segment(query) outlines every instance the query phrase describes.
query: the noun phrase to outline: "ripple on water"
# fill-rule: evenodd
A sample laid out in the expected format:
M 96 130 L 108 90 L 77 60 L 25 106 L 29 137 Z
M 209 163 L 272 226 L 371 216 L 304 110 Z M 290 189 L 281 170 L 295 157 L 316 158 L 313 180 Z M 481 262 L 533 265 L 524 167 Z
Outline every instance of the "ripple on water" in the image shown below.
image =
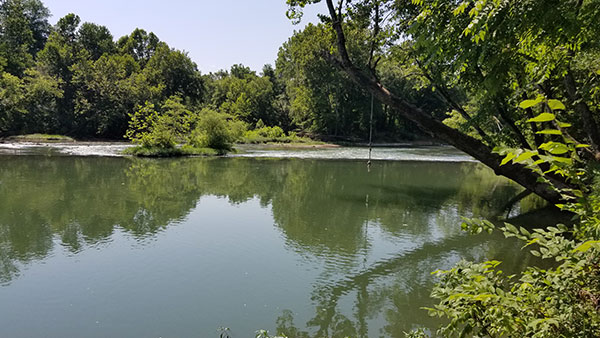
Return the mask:
M 252 146 L 240 146 L 241 153 L 228 155 L 232 157 L 253 157 L 276 158 L 328 159 L 368 160 L 369 149 L 365 147 L 348 147 L 326 148 L 290 149 L 274 149 Z M 450 146 L 428 146 L 426 147 L 411 147 L 381 148 L 373 148 L 371 155 L 371 160 L 419 161 L 458 162 L 476 162 L 472 157 Z
M 37 155 L 62 155 L 85 156 L 123 156 L 122 152 L 133 145 L 125 143 L 98 142 L 88 143 L 45 143 L 23 142 L 21 143 L 0 143 L 0 154 Z M 262 146 L 238 145 L 239 153 L 227 155 L 231 157 L 284 158 L 317 159 L 367 160 L 369 152 L 368 147 L 302 148 L 275 148 Z M 477 162 L 472 157 L 450 146 L 424 146 L 420 147 L 374 147 L 371 154 L 371 160 L 406 161 L 449 162 Z
M 20 142 L 18 143 L 0 143 L 0 154 L 15 155 L 61 155 L 84 156 L 106 156 L 110 157 L 123 156 L 122 152 L 133 145 L 125 143 L 96 142 L 71 144 L 73 143 L 48 143 L 26 142 Z

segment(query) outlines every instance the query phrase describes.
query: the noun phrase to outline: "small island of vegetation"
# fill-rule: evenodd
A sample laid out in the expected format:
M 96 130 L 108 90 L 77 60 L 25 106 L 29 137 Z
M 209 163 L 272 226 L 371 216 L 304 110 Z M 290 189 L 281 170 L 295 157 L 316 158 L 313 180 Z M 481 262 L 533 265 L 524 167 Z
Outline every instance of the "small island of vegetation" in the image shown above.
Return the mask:
M 280 143 L 314 143 L 311 139 L 298 137 L 292 132 L 287 136 L 280 127 L 268 127 L 259 119 L 255 129 L 248 130 L 246 123 L 229 114 L 223 113 L 207 108 L 194 112 L 189 110 L 182 103 L 180 98 L 172 97 L 163 104 L 160 115 L 151 102 L 140 108 L 131 117 L 126 137 L 138 146 L 124 150 L 126 154 L 147 157 L 198 156 L 206 156 L 223 155 L 232 150 L 234 143 L 267 143 L 271 142 Z

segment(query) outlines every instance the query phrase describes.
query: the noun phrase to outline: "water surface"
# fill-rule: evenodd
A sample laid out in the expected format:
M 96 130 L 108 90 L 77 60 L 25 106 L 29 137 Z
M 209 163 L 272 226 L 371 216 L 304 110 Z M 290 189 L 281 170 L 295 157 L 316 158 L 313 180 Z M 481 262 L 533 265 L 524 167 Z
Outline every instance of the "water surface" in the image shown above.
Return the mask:
M 419 308 L 433 304 L 428 296 L 434 279 L 429 272 L 449 267 L 461 259 L 480 260 L 501 257 L 506 271 L 518 271 L 528 263 L 518 244 L 493 235 L 468 236 L 460 231 L 461 216 L 496 216 L 520 188 L 473 162 L 376 161 L 368 173 L 364 161 L 307 159 L 197 158 L 167 160 L 144 160 L 128 158 L 56 156 L 0 156 L 0 337 L 216 337 L 219 326 L 229 327 L 233 337 L 251 337 L 257 328 L 286 334 L 291 337 L 400 337 L 413 327 L 433 327 L 439 323 Z

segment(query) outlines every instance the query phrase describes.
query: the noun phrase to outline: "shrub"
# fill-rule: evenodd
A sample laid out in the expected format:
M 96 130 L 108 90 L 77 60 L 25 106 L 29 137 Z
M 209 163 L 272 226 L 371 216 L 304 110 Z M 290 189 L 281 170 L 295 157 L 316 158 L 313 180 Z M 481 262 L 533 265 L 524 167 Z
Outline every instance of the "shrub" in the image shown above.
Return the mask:
M 126 133 L 125 137 L 145 148 L 160 148 L 171 149 L 175 147 L 179 141 L 183 139 L 185 135 L 189 133 L 190 124 L 193 114 L 188 110 L 184 106 L 179 98 L 174 97 L 167 100 L 162 106 L 163 114 L 158 112 L 153 104 L 147 102 L 144 106 L 139 106 L 137 110 L 132 114 L 130 114 L 131 119 L 129 123 L 129 128 Z
M 271 127 L 263 127 L 252 130 L 249 130 L 244 133 L 244 140 L 249 143 L 255 143 L 278 142 L 291 142 L 287 138 L 283 130 L 277 126 Z
M 194 130 L 191 133 L 188 139 L 188 143 L 192 146 L 202 148 L 206 147 L 218 150 L 230 150 L 233 144 L 239 136 L 244 128 L 242 123 L 231 118 L 227 115 L 208 109 L 203 109 L 197 117 Z

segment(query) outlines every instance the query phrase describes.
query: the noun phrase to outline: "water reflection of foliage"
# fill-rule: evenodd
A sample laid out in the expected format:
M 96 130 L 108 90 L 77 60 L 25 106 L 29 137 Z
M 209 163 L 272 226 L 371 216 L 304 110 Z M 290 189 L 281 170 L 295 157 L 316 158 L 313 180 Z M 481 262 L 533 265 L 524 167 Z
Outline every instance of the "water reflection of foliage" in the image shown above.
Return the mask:
M 43 259 L 52 249 L 55 236 L 60 243 L 74 253 L 110 238 L 117 227 L 136 238 L 143 239 L 186 217 L 204 194 L 226 197 L 233 205 L 257 197 L 263 206 L 271 205 L 276 226 L 281 230 L 291 248 L 317 256 L 333 254 L 352 256 L 357 254 L 368 240 L 363 230 L 367 221 L 375 223 L 392 238 L 402 233 L 420 237 L 431 236 L 431 224 L 451 234 L 456 231 L 458 215 L 484 214 L 501 204 L 515 192 L 515 187 L 494 177 L 492 173 L 472 164 L 378 162 L 369 175 L 363 163 L 338 161 L 235 159 L 136 160 L 107 158 L 43 157 L 4 157 L 0 165 L 0 278 L 6 282 L 19 273 L 14 261 L 26 263 L 34 259 Z
M 313 299 L 316 303 L 315 314 L 303 327 L 313 328 L 305 331 L 295 325 L 292 311 L 284 310 L 276 321 L 277 333 L 292 337 L 369 337 L 374 336 L 399 337 L 417 327 L 436 327 L 440 323 L 438 319 L 424 316 L 421 307 L 434 305 L 428 296 L 432 287 L 431 271 L 440 264 L 453 265 L 456 259 L 489 259 L 502 253 L 520 250 L 521 244 L 516 241 L 496 241 L 492 239 L 484 243 L 478 238 L 450 238 L 439 243 L 426 245 L 416 250 L 382 260 L 362 271 L 344 276 L 336 282 L 314 288 Z M 509 273 L 517 273 L 532 264 L 541 264 L 532 256 L 515 256 L 507 257 L 502 268 Z M 369 331 L 369 321 L 377 318 L 379 313 L 383 313 L 386 323 L 380 332 Z M 345 301 L 353 300 L 354 313 L 343 313 L 339 305 L 343 297 Z

